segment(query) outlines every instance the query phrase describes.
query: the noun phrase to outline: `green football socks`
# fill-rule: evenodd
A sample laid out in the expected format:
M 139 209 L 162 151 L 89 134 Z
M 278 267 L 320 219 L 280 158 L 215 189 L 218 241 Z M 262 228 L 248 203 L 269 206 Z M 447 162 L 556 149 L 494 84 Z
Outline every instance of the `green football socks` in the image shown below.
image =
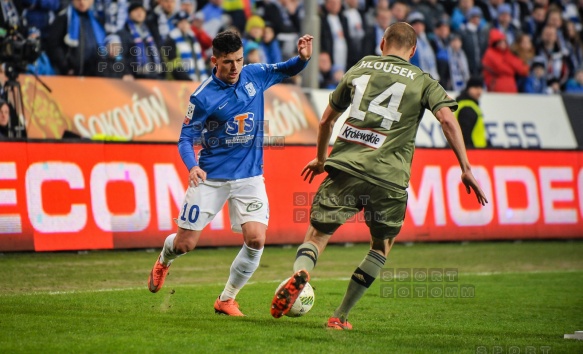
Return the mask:
M 347 291 L 340 306 L 335 311 L 333 317 L 339 318 L 342 322 L 346 321 L 349 312 L 360 299 L 374 281 L 379 275 L 387 258 L 371 249 L 367 255 L 356 270 L 354 272 L 349 283 Z
M 296 259 L 294 263 L 293 268 L 294 272 L 296 272 L 303 269 L 309 272 L 313 270 L 316 264 L 318 256 L 318 250 L 316 246 L 312 243 L 306 242 L 299 246 L 296 255 Z

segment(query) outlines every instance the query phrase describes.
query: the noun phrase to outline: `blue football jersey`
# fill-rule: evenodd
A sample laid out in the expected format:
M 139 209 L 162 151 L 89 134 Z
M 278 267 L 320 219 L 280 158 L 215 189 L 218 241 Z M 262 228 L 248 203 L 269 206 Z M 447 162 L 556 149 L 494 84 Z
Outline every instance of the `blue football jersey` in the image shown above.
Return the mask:
M 181 157 L 189 171 L 198 164 L 206 172 L 209 179 L 225 179 L 230 180 L 257 176 L 263 173 L 264 107 L 264 91 L 286 78 L 297 74 L 308 64 L 296 57 L 285 62 L 274 64 L 250 64 L 242 68 L 238 82 L 234 84 L 227 84 L 216 77 L 214 69 L 211 76 L 200 85 L 191 96 L 178 144 Z M 201 143 L 202 147 L 197 164 L 195 157 L 193 147 L 194 143 Z

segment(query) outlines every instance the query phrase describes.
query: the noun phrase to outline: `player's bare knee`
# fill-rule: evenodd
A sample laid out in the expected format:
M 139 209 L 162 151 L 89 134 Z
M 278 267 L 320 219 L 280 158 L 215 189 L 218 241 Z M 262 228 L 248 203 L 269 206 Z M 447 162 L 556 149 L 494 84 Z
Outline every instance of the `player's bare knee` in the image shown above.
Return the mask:
M 265 238 L 266 226 L 263 224 L 255 222 L 250 222 L 242 225 L 242 229 L 245 243 L 250 248 L 259 250 L 263 248 L 265 242 Z
M 260 236 L 261 235 L 251 235 L 253 236 L 248 236 L 246 242 L 245 242 L 248 247 L 254 249 L 258 250 L 263 248 L 264 246 L 265 238 Z

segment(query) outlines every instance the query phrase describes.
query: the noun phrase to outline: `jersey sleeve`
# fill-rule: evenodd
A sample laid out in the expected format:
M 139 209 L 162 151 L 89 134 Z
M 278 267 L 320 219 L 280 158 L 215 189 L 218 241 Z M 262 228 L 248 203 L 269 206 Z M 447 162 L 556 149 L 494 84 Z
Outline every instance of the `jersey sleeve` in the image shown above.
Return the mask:
M 350 106 L 351 102 L 351 89 L 349 85 L 349 71 L 343 77 L 339 83 L 334 91 L 330 94 L 329 99 L 329 104 L 335 111 L 339 112 L 343 112 Z
M 451 111 L 456 111 L 458 106 L 457 101 L 450 97 L 440 84 L 436 80 L 432 79 L 429 75 L 425 74 L 425 81 L 426 83 L 423 91 L 422 102 L 423 106 L 434 114 L 436 114 L 441 108 L 446 107 L 450 107 Z
M 178 142 L 178 147 L 180 155 L 189 172 L 193 167 L 198 165 L 194 152 L 193 145 L 201 142 L 201 137 L 205 122 L 208 117 L 208 114 L 198 99 L 193 95 L 191 97 L 183 123 L 180 136 Z
M 249 70 L 255 75 L 263 75 L 264 89 L 268 88 L 275 84 L 279 83 L 284 79 L 298 74 L 308 65 L 309 60 L 305 61 L 301 60 L 298 55 L 286 61 L 274 64 L 251 64 L 247 65 Z

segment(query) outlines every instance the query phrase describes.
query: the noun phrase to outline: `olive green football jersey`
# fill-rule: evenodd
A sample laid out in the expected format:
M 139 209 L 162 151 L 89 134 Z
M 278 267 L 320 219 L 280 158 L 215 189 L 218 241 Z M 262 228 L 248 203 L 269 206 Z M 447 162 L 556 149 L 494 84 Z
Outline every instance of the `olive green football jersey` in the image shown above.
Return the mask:
M 333 167 L 361 178 L 373 184 L 392 189 L 404 190 L 408 186 L 417 130 L 425 109 L 431 110 L 434 114 L 444 107 L 450 107 L 454 112 L 457 108 L 457 102 L 450 97 L 439 83 L 416 66 L 401 58 L 390 56 L 366 56 L 349 70 L 331 95 L 329 101 L 332 108 L 340 112 L 344 111 L 351 105 L 349 117 L 341 128 L 330 155 L 325 164 L 325 168 Z

